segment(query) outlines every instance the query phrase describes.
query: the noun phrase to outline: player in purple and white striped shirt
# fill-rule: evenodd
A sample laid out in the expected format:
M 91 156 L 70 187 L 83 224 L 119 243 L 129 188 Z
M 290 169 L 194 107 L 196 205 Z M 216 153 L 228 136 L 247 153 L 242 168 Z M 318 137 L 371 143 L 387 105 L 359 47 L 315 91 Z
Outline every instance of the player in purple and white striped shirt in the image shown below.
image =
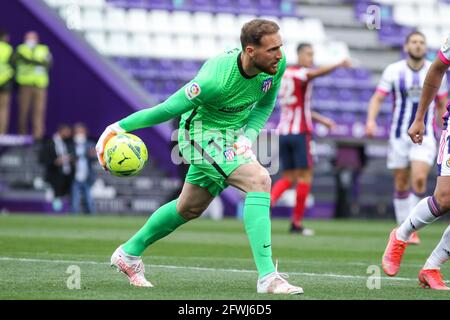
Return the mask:
M 421 200 L 413 209 L 407 218 L 399 227 L 392 230 L 382 261 L 383 271 L 392 277 L 398 273 L 403 255 L 409 238 L 412 233 L 432 223 L 442 216 L 450 211 L 450 134 L 448 130 L 448 122 L 450 105 L 449 103 L 444 119 L 443 129 L 440 142 L 439 153 L 437 160 L 438 168 L 438 175 L 434 195 Z M 444 42 L 435 60 L 431 66 L 426 76 L 420 101 L 414 120 L 408 131 L 409 136 L 413 142 L 420 145 L 424 143 L 426 135 L 425 117 L 429 103 L 435 98 L 444 77 L 450 65 L 450 58 L 449 35 Z M 430 288 L 436 290 L 449 290 L 442 278 L 440 268 L 450 257 L 450 225 L 444 232 L 440 242 L 433 251 L 420 271 L 418 276 L 420 285 L 425 288 Z
M 430 61 L 426 60 L 426 40 L 423 34 L 419 32 L 413 32 L 407 36 L 404 47 L 407 58 L 389 65 L 384 71 L 376 90 L 370 101 L 366 127 L 366 132 L 369 137 L 374 137 L 377 128 L 375 120 L 385 97 L 392 93 L 394 102 L 389 141 L 389 147 L 387 159 L 387 168 L 393 170 L 395 183 L 394 206 L 397 223 L 399 225 L 405 220 L 411 210 L 425 195 L 427 176 L 436 156 L 437 145 L 434 132 L 435 124 L 435 110 L 438 109 L 438 116 L 442 116 L 447 98 L 447 81 L 444 77 L 436 96 L 427 107 L 424 120 L 425 124 L 424 140 L 421 146 L 412 143 L 407 132 L 414 119 L 419 103 L 425 77 L 431 65 Z M 420 240 L 415 232 L 410 239 L 410 243 L 418 244 Z

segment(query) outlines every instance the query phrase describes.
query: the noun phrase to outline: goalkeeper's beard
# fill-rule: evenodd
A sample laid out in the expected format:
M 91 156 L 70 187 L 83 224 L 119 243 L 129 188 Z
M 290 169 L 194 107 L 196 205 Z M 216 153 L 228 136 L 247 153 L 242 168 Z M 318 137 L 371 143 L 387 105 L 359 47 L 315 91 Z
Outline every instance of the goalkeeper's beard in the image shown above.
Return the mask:
M 259 64 L 255 58 L 252 58 L 252 62 L 255 68 L 262 72 L 273 75 L 275 75 L 277 71 L 277 68 L 271 68 L 271 65 L 273 64 L 268 64 L 267 66 L 263 65 L 260 63 Z

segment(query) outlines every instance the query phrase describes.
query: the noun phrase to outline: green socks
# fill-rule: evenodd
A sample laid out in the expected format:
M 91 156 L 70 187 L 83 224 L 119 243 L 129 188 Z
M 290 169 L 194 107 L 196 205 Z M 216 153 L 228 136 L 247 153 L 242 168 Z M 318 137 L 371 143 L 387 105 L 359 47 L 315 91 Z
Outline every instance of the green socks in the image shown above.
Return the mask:
M 246 195 L 244 210 L 244 224 L 253 254 L 255 262 L 260 278 L 275 271 L 275 267 L 272 260 L 271 239 L 270 204 L 270 193 L 264 192 L 250 192 Z M 129 240 L 122 247 L 127 254 L 135 256 L 141 256 L 144 251 L 149 245 L 166 236 L 183 224 L 187 222 L 176 210 L 176 199 L 161 207 L 153 213 L 142 228 Z
M 271 239 L 270 205 L 270 193 L 266 192 L 248 192 L 245 200 L 244 211 L 244 224 L 253 254 L 255 262 L 260 278 L 275 271 L 275 267 L 272 260 Z
M 137 256 L 141 256 L 144 251 L 149 245 L 166 236 L 183 224 L 187 222 L 176 210 L 176 204 L 177 200 L 174 200 L 161 207 L 153 213 L 142 228 L 129 240 L 122 247 L 126 254 Z

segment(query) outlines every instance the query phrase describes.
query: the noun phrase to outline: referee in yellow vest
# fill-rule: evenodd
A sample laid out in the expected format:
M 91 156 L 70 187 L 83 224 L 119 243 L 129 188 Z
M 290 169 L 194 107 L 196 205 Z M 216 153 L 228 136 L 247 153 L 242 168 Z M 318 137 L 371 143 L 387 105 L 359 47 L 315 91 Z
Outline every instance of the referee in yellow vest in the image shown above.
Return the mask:
M 16 50 L 15 60 L 16 66 L 16 80 L 19 86 L 19 134 L 27 134 L 28 117 L 31 109 L 32 117 L 33 137 L 38 140 L 42 138 L 45 132 L 45 118 L 47 98 L 47 89 L 49 82 L 49 77 L 48 73 L 52 62 L 52 57 L 49 48 L 45 45 L 39 43 L 39 37 L 36 32 L 30 31 L 25 34 L 24 43 L 18 46 Z
M 11 94 L 13 83 L 14 71 L 12 65 L 13 53 L 13 49 L 9 43 L 9 36 L 7 32 L 3 30 L 0 30 L 0 135 L 7 133 L 9 121 L 10 107 Z

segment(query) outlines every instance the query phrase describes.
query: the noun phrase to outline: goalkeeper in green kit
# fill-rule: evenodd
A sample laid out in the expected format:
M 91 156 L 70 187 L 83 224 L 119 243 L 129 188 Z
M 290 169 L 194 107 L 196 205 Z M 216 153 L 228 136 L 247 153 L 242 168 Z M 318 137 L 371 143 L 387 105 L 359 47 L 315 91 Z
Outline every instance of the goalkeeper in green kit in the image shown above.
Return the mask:
M 304 289 L 288 283 L 278 271 L 272 260 L 271 239 L 270 204 L 271 179 L 268 172 L 257 160 L 251 149 L 251 145 L 261 131 L 273 110 L 280 84 L 286 65 L 286 59 L 281 50 L 282 43 L 277 23 L 262 19 L 254 19 L 243 26 L 240 35 L 242 50 L 235 49 L 210 59 L 204 64 L 195 78 L 162 103 L 152 108 L 141 110 L 107 127 L 101 136 L 96 146 L 99 162 L 105 167 L 103 156 L 104 147 L 109 138 L 116 134 L 156 125 L 182 115 L 178 137 L 180 151 L 183 157 L 190 165 L 181 193 L 178 198 L 164 205 L 154 212 L 142 228 L 130 239 L 116 249 L 111 258 L 111 265 L 128 276 L 131 285 L 149 287 L 153 285 L 144 277 L 144 266 L 141 256 L 148 246 L 168 235 L 181 225 L 200 216 L 214 198 L 230 185 L 246 192 L 244 211 L 244 224 L 258 273 L 257 293 L 292 294 L 302 294 Z

